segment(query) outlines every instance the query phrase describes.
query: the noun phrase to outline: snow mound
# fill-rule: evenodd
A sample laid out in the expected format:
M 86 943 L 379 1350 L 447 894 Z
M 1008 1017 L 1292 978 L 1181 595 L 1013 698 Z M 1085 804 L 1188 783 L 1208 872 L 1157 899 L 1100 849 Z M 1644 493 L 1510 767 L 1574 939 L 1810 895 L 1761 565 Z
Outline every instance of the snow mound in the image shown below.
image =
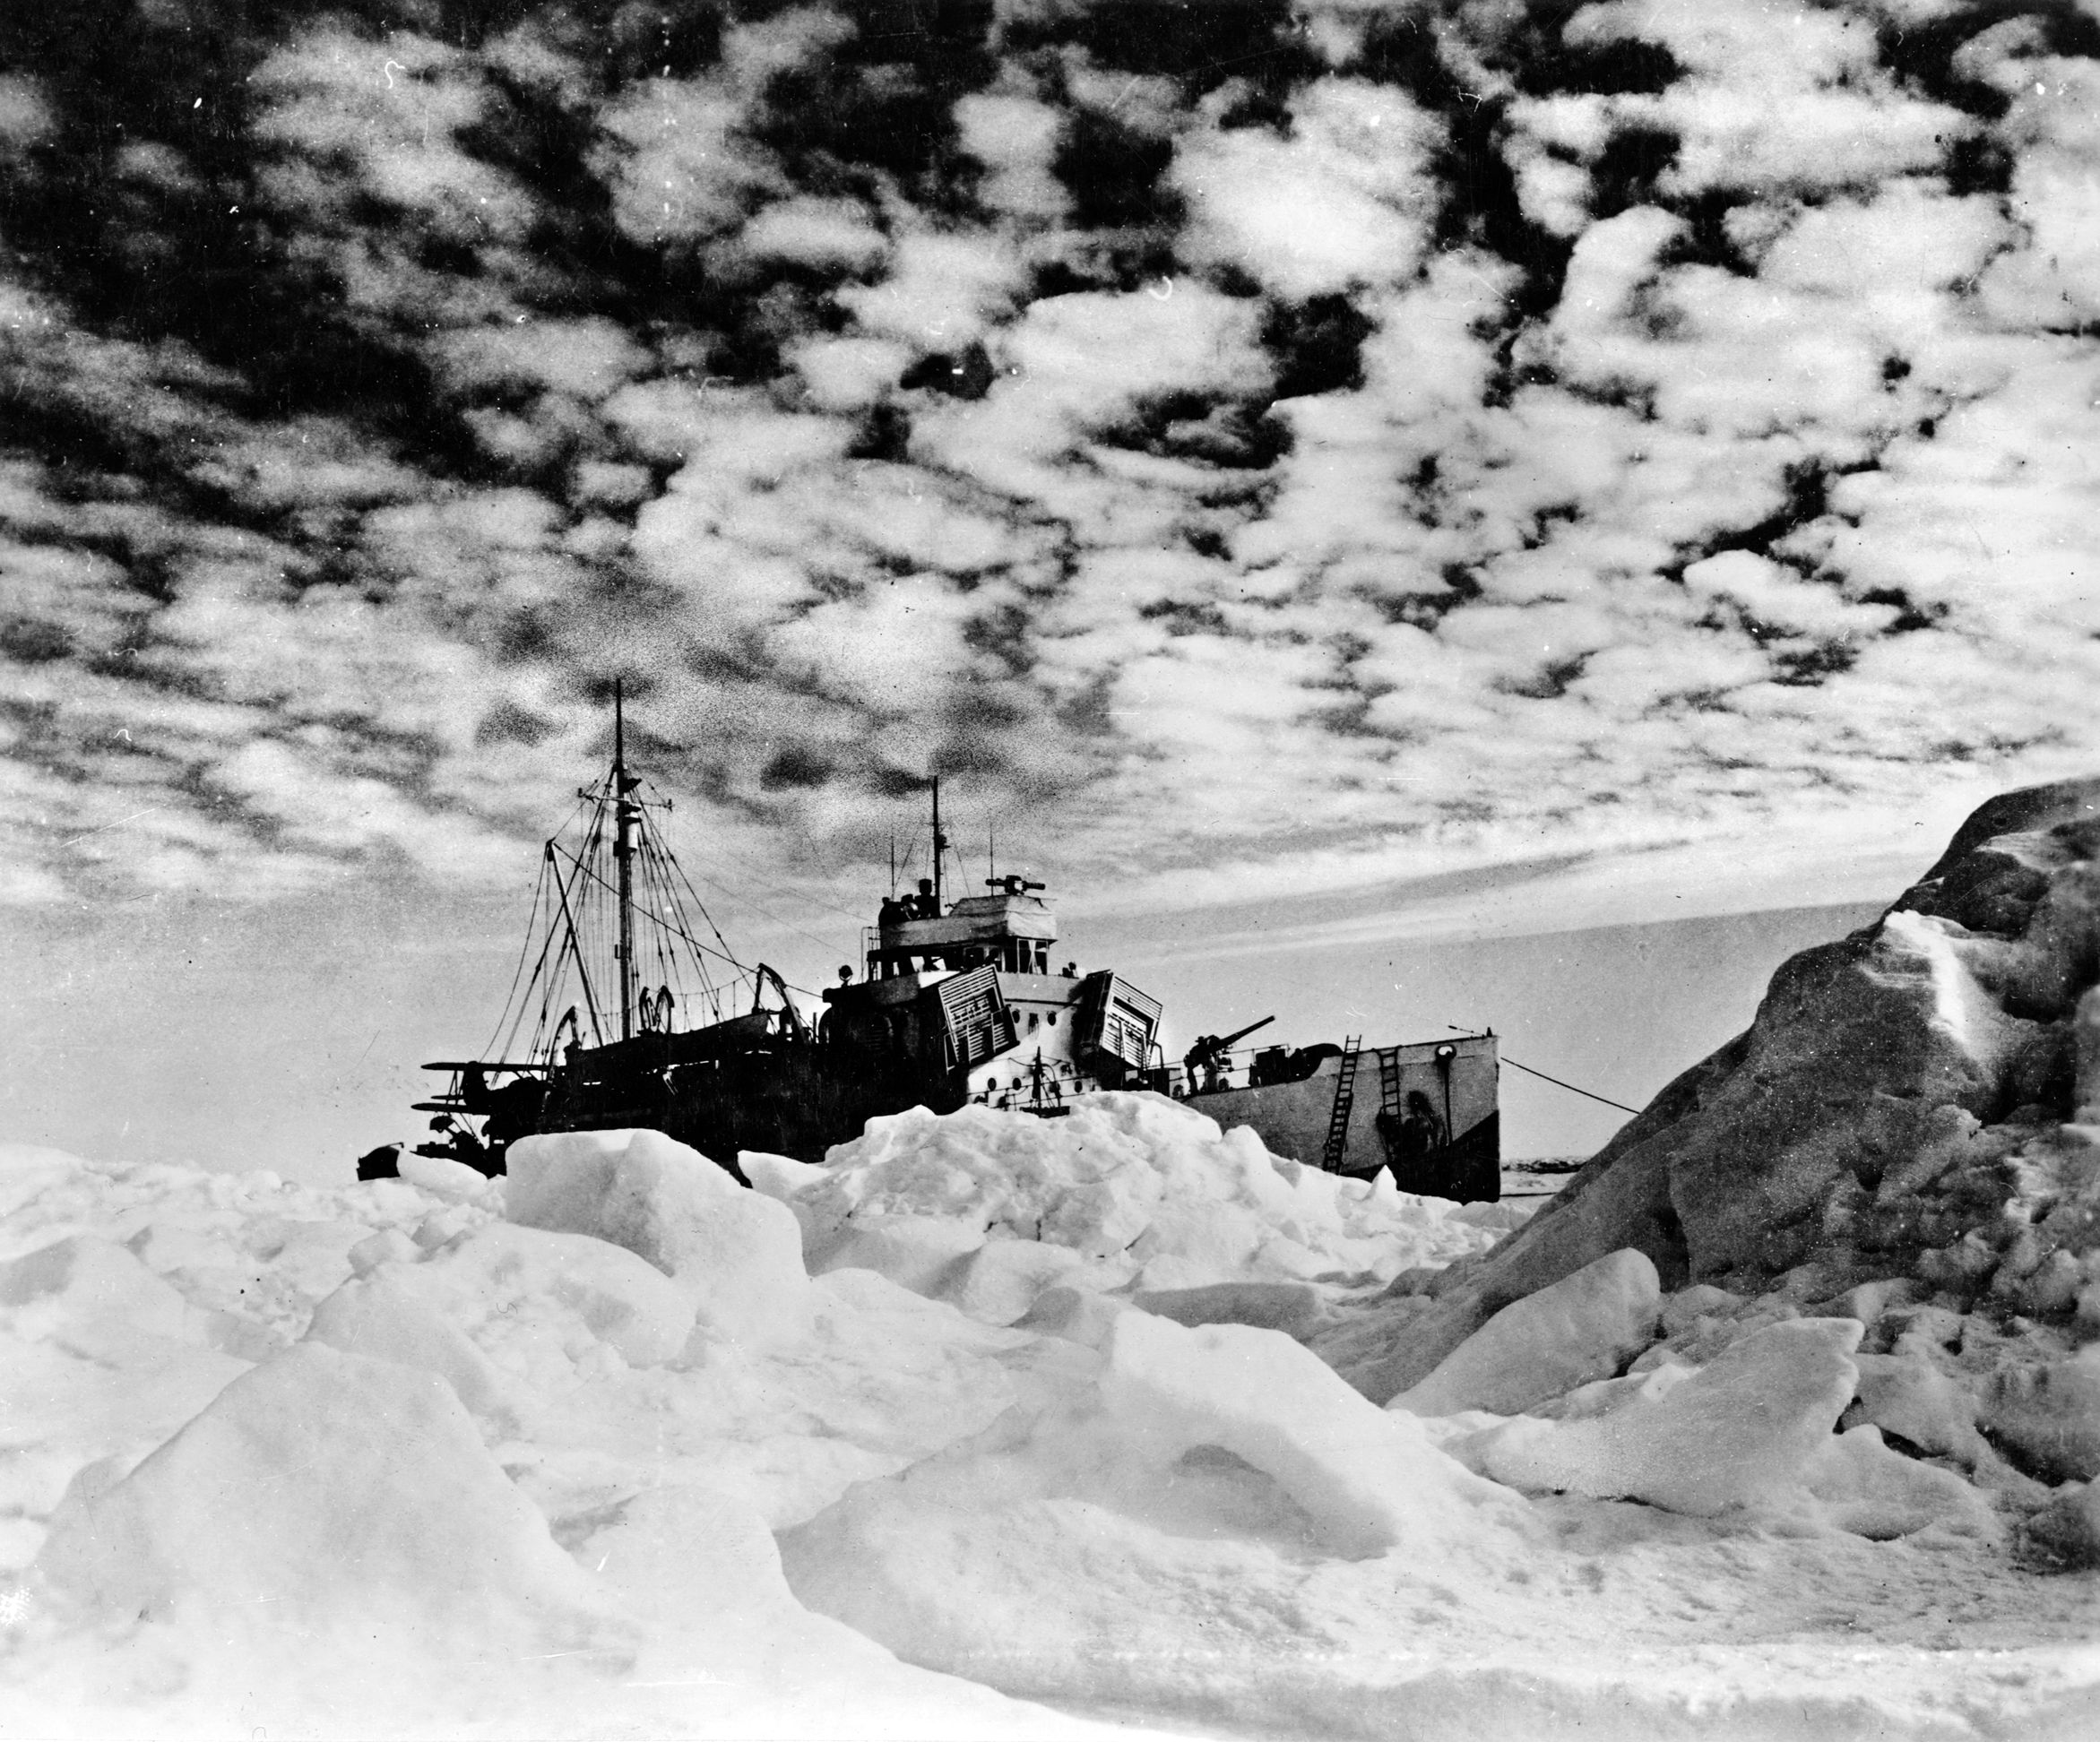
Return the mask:
M 2052 1570 L 2079 1571 L 2100 1568 L 2100 1486 L 2088 1483 L 2070 1486 L 2027 1522 L 2025 1545 L 2030 1556 Z
M 378 1631 L 488 1627 L 504 1617 L 532 1634 L 583 1625 L 595 1605 L 587 1580 L 549 1537 L 542 1516 L 502 1474 L 451 1389 L 425 1374 L 306 1344 L 238 1378 L 200 1415 L 125 1477 L 104 1488 L 84 1479 L 56 1515 L 37 1570 L 53 1588 L 99 1614 L 162 1620 L 186 1607 L 203 1607 L 222 1624 L 297 1634 L 315 1627 Z
M 1853 1427 L 1823 1444 L 1802 1475 L 1812 1513 L 1822 1522 L 1852 1534 L 1877 1540 L 1912 1537 L 1934 1530 L 1995 1540 L 2002 1535 L 2002 1523 L 1987 1497 L 1952 1471 L 1896 1452 L 1887 1445 L 1880 1428 L 1870 1424 Z
M 739 1153 L 738 1167 L 755 1191 L 777 1200 L 787 1201 L 823 1175 L 822 1166 L 768 1152 L 746 1151 Z
M 1094 1265 L 1095 1287 L 1131 1284 L 1154 1291 L 1232 1281 L 1287 1281 L 1342 1275 L 1387 1281 L 1406 1268 L 1439 1264 L 1487 1246 L 1498 1234 L 1463 1220 L 1455 1204 L 1399 1194 L 1384 1174 L 1370 1186 L 1270 1155 L 1249 1130 L 1225 1131 L 1194 1109 L 1154 1094 L 1113 1093 L 1080 1098 L 1065 1118 L 1049 1121 L 973 1106 L 940 1117 L 922 1108 L 870 1121 L 863 1137 L 833 1150 L 820 1176 L 790 1193 L 816 1270 L 851 1263 L 875 1266 L 907 1286 L 938 1289 L 946 1272 L 936 1252 L 954 1257 L 991 1242 L 1015 1239 L 1068 1249 Z M 891 1248 L 856 1241 L 907 1222 L 947 1224 L 945 1238 L 917 1229 Z
M 615 1508 L 578 1544 L 578 1558 L 635 1612 L 651 1615 L 659 1624 L 637 1651 L 628 1686 L 661 1686 L 678 1702 L 648 1733 L 685 1732 L 696 1715 L 710 1736 L 851 1737 L 854 1742 L 917 1742 L 930 1736 L 964 1738 L 1102 1736 L 1108 1734 L 1002 1698 L 988 1690 L 906 1667 L 869 1639 L 799 1606 L 786 1584 L 773 1533 L 757 1513 L 703 1486 L 680 1485 L 648 1489 Z M 723 1712 L 722 1695 L 732 1688 L 748 1703 Z
M 1125 1315 L 1140 1309 L 1126 1299 L 1055 1283 L 1038 1295 L 1028 1314 L 1015 1324 L 1016 1329 L 1057 1338 L 1097 1350 L 1104 1345 L 1115 1324 Z
M 783 1354 L 695 1332 L 694 1293 L 632 1252 L 590 1236 L 495 1221 L 490 1208 L 395 1179 L 311 1190 L 270 1177 L 95 1164 L 50 1152 L 0 1152 L 0 1185 L 16 1187 L 0 1248 L 10 1299 L 0 1303 L 0 1687 L 14 1727 L 46 1734 L 219 1734 L 235 1713 L 265 1708 L 308 1734 L 670 1734 L 873 1737 L 1089 1735 L 1093 1729 L 914 1669 L 793 1602 L 773 1560 L 768 1529 L 818 1512 L 853 1482 L 898 1469 L 988 1425 L 1014 1397 L 1002 1360 L 1024 1341 L 856 1271 L 810 1286 L 811 1331 Z M 262 1367 L 218 1346 L 245 1338 Z
M 1418 1433 L 1370 1405 L 1310 1354 L 1280 1333 L 1243 1325 L 1216 1324 L 1189 1330 L 1141 1311 L 1119 1317 L 1106 1340 L 1100 1404 L 1110 1416 L 1136 1427 L 1158 1455 L 1178 1459 L 1194 1449 L 1215 1445 L 1270 1477 L 1309 1516 L 1331 1552 L 1356 1559 L 1405 1545 L 1417 1552 L 1462 1534 L 1468 1513 L 1493 1496 L 1465 1478 Z
M 993 1324 L 1011 1324 L 1026 1316 L 1048 1288 L 1071 1280 L 1086 1270 L 1085 1261 L 1070 1248 L 1033 1241 L 993 1240 L 971 1249 L 934 1279 L 939 1295 L 973 1318 Z
M 672 1279 L 690 1296 L 698 1322 L 720 1337 L 753 1345 L 791 1340 L 808 1330 L 811 1305 L 799 1225 L 792 1212 L 763 1194 L 744 1188 L 699 1152 L 652 1130 L 616 1130 L 557 1134 L 523 1139 L 510 1149 L 504 1212 L 514 1224 L 586 1235 L 627 1248 Z
M 673 1281 L 631 1252 L 587 1236 L 495 1223 L 464 1235 L 417 1264 L 383 1266 L 367 1281 L 385 1280 L 489 1345 L 519 1375 L 540 1381 L 603 1350 L 633 1368 L 661 1365 L 680 1357 L 696 1324 L 693 1301 Z M 325 1306 L 316 1319 L 337 1322 Z
M 1628 1498 L 1698 1517 L 1766 1501 L 1803 1483 L 1807 1472 L 1829 1448 L 1833 1429 L 1854 1393 L 1858 1372 L 1849 1358 L 1863 1330 L 1856 1321 L 1802 1319 L 1765 1328 L 1733 1343 L 1713 1363 L 1674 1384 L 1645 1385 L 1626 1394 L 1620 1407 L 1580 1419 L 1558 1421 L 1523 1417 L 1453 1444 L 1453 1454 L 1493 1480 L 1527 1490 L 1570 1491 L 1599 1498 Z
M 1141 1311 L 1122 1310 L 1107 1324 L 1097 1358 L 1075 1346 L 1037 1375 L 1039 1389 L 986 1431 L 898 1475 L 858 1486 L 830 1509 L 783 1537 L 791 1583 L 807 1604 L 846 1620 L 917 1661 L 938 1661 L 916 1629 L 929 1625 L 943 1637 L 978 1634 L 973 1607 L 987 1592 L 956 1571 L 946 1553 L 917 1546 L 921 1522 L 934 1541 L 965 1520 L 987 1580 L 998 1575 L 1000 1531 L 1010 1514 L 1077 1502 L 1101 1545 L 1161 1528 L 1201 1534 L 1273 1533 L 1317 1556 L 1363 1560 L 1399 1548 L 1422 1560 L 1462 1548 L 1471 1533 L 1524 1528 L 1522 1505 L 1439 1452 L 1412 1419 L 1385 1412 L 1361 1397 L 1308 1350 L 1279 1333 L 1236 1324 L 1188 1329 Z M 986 1616 L 1011 1608 L 1004 1597 L 990 1600 Z M 1231 1472 L 1211 1492 L 1204 1471 Z
M 1280 1331 L 1302 1341 L 1312 1333 L 1327 1308 L 1323 1291 L 1313 1284 L 1285 1282 L 1226 1282 L 1189 1289 L 1141 1291 L 1132 1297 L 1134 1306 L 1185 1325 L 1235 1324 Z
M 854 1268 L 871 1271 L 913 1292 L 934 1296 L 952 1281 L 959 1282 L 962 1262 L 986 1245 L 983 1230 L 963 1220 L 930 1215 L 899 1214 L 843 1224 L 816 1244 L 809 1264 L 814 1274 Z
M 457 1325 L 419 1298 L 419 1291 L 397 1276 L 382 1273 L 350 1281 L 318 1306 L 306 1339 L 343 1352 L 420 1369 L 445 1380 L 464 1407 L 478 1417 L 507 1417 L 505 1381 L 499 1372 Z
M 66 1151 L 42 1145 L 0 1143 L 0 1216 L 11 1223 L 22 1208 L 55 1189 L 70 1184 L 81 1175 L 92 1170 L 92 1164 Z
M 410 1151 L 403 1152 L 398 1160 L 398 1177 L 441 1198 L 480 1203 L 496 1203 L 502 1187 L 475 1169 L 452 1158 L 425 1156 Z
M 1514 1415 L 1589 1382 L 1612 1376 L 1652 1341 L 1662 1309 L 1658 1280 L 1652 1260 L 1630 1247 L 1598 1259 L 1577 1272 L 1500 1310 L 1417 1384 L 1393 1399 L 1389 1406 L 1422 1416 L 1444 1416 L 1472 1409 Z
M 1996 1455 L 1977 1427 L 1975 1399 L 1957 1379 L 1913 1350 L 1901 1354 L 1858 1353 L 1854 1358 L 1860 1374 L 1857 1395 L 1845 1418 L 1855 1425 L 1874 1425 L 1888 1434 L 1896 1434 L 1927 1455 L 1946 1458 L 1972 1472 L 1996 1463 Z
M 863 1484 L 780 1540 L 789 1583 L 807 1606 L 845 1621 L 912 1661 L 1024 1692 L 1108 1704 L 1162 1678 L 1290 1680 L 1289 1659 L 1320 1649 L 1319 1627 L 1288 1595 L 1316 1568 L 1373 1567 L 1388 1601 L 1430 1601 L 1426 1582 L 1463 1583 L 1483 1560 L 1515 1564 L 1540 1548 L 1527 1506 L 1438 1452 L 1414 1419 L 1378 1410 L 1286 1336 L 1239 1324 L 1188 1328 L 1127 1308 L 1109 1323 L 1098 1354 L 1074 1344 L 1034 1367 L 1024 1398 L 988 1430 L 896 1475 Z M 1292 1615 L 1309 1630 L 1279 1654 L 1269 1618 Z
M 1983 1424 L 1999 1441 L 2019 1453 L 2029 1466 L 2060 1481 L 2100 1479 L 2100 1343 L 2091 1343 L 2068 1359 L 2006 1366 L 1992 1377 L 1983 1413 Z
M 126 1329 L 175 1339 L 186 1335 L 192 1311 L 181 1294 L 163 1281 L 125 1247 L 85 1235 L 64 1238 L 0 1266 L 0 1316 L 15 1333 L 29 1339 L 54 1335 L 75 1346 L 99 1328 L 113 1331 Z

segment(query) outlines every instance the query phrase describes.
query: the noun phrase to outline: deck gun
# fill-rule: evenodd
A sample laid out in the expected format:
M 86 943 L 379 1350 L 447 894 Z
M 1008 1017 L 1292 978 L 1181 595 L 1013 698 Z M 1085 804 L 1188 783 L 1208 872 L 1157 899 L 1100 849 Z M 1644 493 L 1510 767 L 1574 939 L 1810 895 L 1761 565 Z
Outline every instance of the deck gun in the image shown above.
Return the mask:
M 1197 1090 L 1199 1073 L 1204 1078 L 1200 1087 L 1206 1090 L 1222 1087 L 1228 1050 L 1240 1040 L 1275 1020 L 1273 1013 L 1223 1037 L 1210 1035 L 1200 1036 L 1184 1057 L 1189 1090 Z

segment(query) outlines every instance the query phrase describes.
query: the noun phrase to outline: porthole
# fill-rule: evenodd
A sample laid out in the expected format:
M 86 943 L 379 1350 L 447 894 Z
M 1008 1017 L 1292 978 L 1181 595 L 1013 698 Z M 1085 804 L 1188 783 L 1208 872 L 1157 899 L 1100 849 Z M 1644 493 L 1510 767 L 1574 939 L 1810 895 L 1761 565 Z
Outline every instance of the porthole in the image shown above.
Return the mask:
M 1057 1013 L 1053 1012 L 1049 1013 L 1046 1019 L 1049 1025 L 1052 1027 L 1056 1026 L 1057 1022 Z

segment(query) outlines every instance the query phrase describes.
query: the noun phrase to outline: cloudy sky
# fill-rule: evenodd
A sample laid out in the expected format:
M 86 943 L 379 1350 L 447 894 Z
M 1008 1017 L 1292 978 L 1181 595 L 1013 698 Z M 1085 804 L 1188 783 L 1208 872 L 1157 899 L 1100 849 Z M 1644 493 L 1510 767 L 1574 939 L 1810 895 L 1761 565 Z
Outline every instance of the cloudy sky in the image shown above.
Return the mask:
M 1078 907 L 1110 916 L 1305 896 L 1304 944 L 1404 930 L 1411 887 L 1449 933 L 1481 921 L 1450 890 L 1538 891 L 1576 924 L 1888 896 L 1988 791 L 2099 765 L 2100 22 L 2090 5 L 1305 0 L 68 0 L 0 18 L 0 898 L 28 912 L 155 901 L 315 901 L 350 889 L 513 890 L 607 745 L 609 686 L 626 678 L 643 753 L 692 834 L 825 914 L 860 913 L 935 773 L 967 836 L 989 825 Z

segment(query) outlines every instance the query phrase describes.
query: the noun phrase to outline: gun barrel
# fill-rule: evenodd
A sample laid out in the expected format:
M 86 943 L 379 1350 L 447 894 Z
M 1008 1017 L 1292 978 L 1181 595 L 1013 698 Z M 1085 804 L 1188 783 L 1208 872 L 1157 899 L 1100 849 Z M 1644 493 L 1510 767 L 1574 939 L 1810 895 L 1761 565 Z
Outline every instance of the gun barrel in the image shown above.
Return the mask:
M 1218 1043 L 1218 1050 L 1222 1051 L 1238 1043 L 1240 1039 L 1274 1022 L 1275 1018 L 1272 1013 L 1221 1039 Z

